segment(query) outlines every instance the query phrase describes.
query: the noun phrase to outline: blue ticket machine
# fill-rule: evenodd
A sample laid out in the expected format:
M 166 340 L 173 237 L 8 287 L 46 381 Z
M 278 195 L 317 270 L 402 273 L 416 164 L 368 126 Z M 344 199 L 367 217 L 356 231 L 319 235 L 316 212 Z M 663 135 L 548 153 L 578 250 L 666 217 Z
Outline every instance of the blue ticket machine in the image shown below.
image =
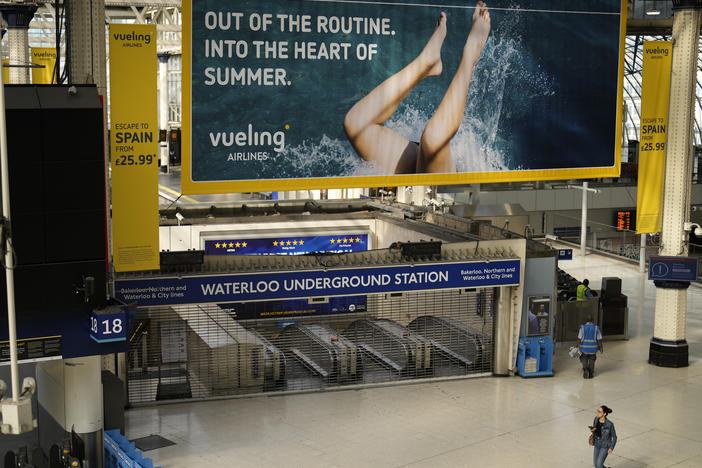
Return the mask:
M 549 294 L 541 296 L 529 296 L 527 301 L 522 330 L 522 335 L 519 341 L 517 364 L 519 375 L 526 377 L 553 376 L 552 361 L 554 349 L 552 335 L 553 313 L 552 298 Z

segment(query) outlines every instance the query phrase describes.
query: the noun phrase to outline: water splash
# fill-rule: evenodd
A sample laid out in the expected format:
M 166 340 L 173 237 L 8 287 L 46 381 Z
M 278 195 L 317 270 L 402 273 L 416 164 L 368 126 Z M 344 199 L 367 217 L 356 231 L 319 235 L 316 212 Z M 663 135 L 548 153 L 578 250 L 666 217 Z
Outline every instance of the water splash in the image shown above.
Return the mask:
M 461 126 L 450 143 L 451 151 L 458 172 L 486 172 L 523 169 L 512 156 L 519 148 L 512 148 L 511 135 L 499 127 L 504 112 L 528 115 L 529 100 L 535 97 L 553 95 L 553 78 L 537 66 L 534 58 L 527 56 L 519 27 L 521 14 L 517 7 L 500 16 L 499 23 L 493 22 L 493 29 L 473 73 Z M 284 164 L 278 164 L 280 178 L 345 176 L 363 176 L 386 175 L 383 169 L 374 164 L 362 160 L 355 152 L 347 140 L 341 140 L 324 135 L 318 142 L 308 141 L 294 147 L 288 147 L 278 158 Z M 385 124 L 386 127 L 399 133 L 411 141 L 419 141 L 423 130 L 438 103 L 403 104 Z M 507 92 L 511 97 L 508 105 L 521 107 L 504 110 L 503 106 Z

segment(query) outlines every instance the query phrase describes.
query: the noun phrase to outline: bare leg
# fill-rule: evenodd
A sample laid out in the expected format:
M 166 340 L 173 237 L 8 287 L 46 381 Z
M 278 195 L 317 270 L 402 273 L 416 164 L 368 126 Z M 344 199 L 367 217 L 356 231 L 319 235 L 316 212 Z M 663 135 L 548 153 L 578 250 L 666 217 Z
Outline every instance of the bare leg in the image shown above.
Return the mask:
M 468 91 L 474 65 L 479 58 L 488 36 L 490 29 L 490 16 L 486 5 L 483 1 L 479 1 L 476 6 L 474 14 L 472 27 L 463 50 L 463 55 L 458 69 L 442 100 L 434 114 L 427 124 L 420 140 L 419 155 L 417 159 L 416 173 L 436 173 L 455 172 L 456 166 L 450 152 L 450 140 L 458 130 L 462 120 Z
M 400 103 L 419 82 L 426 77 L 439 75 L 442 71 L 441 54 L 441 47 L 446 34 L 446 15 L 442 12 L 435 30 L 421 53 L 403 69 L 383 82 L 351 108 L 344 119 L 344 128 L 350 142 L 359 155 L 367 161 L 373 161 L 390 173 L 414 172 L 416 163 L 417 145 L 397 133 L 381 126 L 394 113 Z

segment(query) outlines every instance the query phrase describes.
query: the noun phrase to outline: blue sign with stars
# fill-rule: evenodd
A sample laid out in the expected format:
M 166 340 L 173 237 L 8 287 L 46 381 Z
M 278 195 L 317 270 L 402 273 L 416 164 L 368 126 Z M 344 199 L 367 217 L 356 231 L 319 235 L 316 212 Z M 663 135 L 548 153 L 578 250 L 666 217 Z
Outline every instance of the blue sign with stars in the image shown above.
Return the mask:
M 350 234 L 340 235 L 306 236 L 294 236 L 290 237 L 284 236 L 272 238 L 232 239 L 205 240 L 205 255 L 298 255 L 316 252 L 329 253 L 355 252 L 368 250 L 368 234 Z

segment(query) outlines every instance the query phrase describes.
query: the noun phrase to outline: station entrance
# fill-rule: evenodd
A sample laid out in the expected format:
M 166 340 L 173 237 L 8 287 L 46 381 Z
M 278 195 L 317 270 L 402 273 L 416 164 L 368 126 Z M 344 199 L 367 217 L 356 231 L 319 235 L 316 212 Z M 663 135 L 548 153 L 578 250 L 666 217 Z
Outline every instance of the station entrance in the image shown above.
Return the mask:
M 137 308 L 134 315 L 134 331 L 131 335 L 128 357 L 128 400 L 130 404 L 146 404 L 175 399 L 200 399 L 267 392 L 300 391 L 441 377 L 490 375 L 493 371 L 494 355 L 494 331 L 498 287 L 413 291 L 399 291 L 373 294 L 243 302 L 162 305 Z

